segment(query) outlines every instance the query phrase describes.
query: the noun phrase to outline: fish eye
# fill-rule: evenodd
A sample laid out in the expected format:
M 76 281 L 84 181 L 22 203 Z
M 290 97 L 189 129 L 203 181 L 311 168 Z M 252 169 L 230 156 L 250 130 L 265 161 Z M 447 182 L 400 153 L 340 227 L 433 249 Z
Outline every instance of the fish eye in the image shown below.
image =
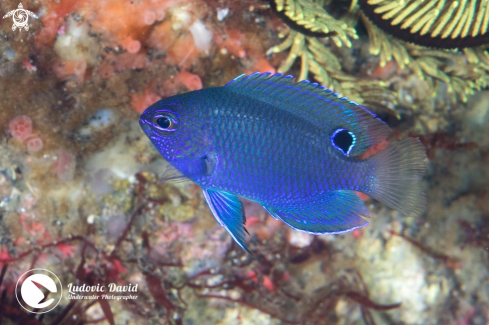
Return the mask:
M 166 116 L 162 116 L 164 117 L 160 117 L 156 120 L 156 124 L 160 127 L 164 129 L 167 129 L 171 128 L 172 124 L 173 124 L 172 120 L 168 117 Z
M 159 112 L 153 116 L 153 124 L 156 130 L 165 135 L 167 135 L 171 134 L 176 131 L 178 126 L 178 122 L 177 118 L 174 113 L 163 111 L 165 112 Z
M 356 136 L 351 132 L 345 129 L 341 128 L 335 131 L 331 137 L 331 142 L 334 147 L 342 152 L 345 156 L 349 156 L 350 153 L 354 146 L 356 142 Z

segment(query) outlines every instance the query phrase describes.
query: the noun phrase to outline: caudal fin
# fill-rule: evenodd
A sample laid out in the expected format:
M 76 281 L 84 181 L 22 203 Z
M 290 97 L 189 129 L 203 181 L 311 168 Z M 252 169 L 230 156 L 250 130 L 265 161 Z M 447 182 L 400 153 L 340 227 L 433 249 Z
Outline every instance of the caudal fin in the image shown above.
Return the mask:
M 390 145 L 370 158 L 374 163 L 374 169 L 375 182 L 373 188 L 373 192 L 369 195 L 407 216 L 414 217 L 418 216 L 425 211 L 426 205 L 425 196 L 421 187 L 421 180 L 426 170 L 426 149 L 417 138 L 408 138 Z

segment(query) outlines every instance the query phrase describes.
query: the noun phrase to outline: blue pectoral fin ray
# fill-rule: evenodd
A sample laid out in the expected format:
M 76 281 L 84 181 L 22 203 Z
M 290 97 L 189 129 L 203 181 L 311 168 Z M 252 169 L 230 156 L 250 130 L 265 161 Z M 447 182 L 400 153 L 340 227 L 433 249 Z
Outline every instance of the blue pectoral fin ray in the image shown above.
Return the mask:
M 359 197 L 352 191 L 345 191 L 342 190 L 330 192 L 317 200 L 311 200 L 302 204 L 294 206 L 284 206 L 276 207 L 266 206 L 265 209 L 274 217 L 281 220 L 294 229 L 303 231 L 314 234 L 330 234 L 347 232 L 367 225 L 368 221 L 363 218 L 369 218 L 369 211 Z
M 245 232 L 247 232 L 244 226 L 246 221 L 243 206 L 238 197 L 230 193 L 208 189 L 203 189 L 203 194 L 214 216 L 220 224 L 222 226 L 227 230 L 236 242 L 241 247 L 251 254 L 244 244 L 245 240 Z

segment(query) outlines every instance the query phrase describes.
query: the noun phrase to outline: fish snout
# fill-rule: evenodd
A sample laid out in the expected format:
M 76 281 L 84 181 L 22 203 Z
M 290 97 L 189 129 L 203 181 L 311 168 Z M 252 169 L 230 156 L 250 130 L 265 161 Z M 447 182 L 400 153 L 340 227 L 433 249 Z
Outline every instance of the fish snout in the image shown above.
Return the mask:
M 152 131 L 151 122 L 147 119 L 142 116 L 140 117 L 139 123 L 141 128 L 144 132 L 148 136 L 152 134 Z

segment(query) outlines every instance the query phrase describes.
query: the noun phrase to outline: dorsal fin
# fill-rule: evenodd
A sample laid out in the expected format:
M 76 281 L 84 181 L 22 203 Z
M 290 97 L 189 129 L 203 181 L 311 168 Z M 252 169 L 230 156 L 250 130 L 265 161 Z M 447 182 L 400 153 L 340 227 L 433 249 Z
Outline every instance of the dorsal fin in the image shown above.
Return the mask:
M 353 132 L 356 137 L 356 143 L 350 152 L 350 156 L 356 156 L 365 152 L 367 148 L 384 140 L 390 133 L 389 127 L 366 108 L 351 101 L 344 97 L 340 98 L 333 91 L 306 80 L 296 83 L 294 78 L 289 75 L 265 73 L 256 72 L 247 76 L 243 74 L 226 84 L 227 88 L 275 106 L 305 119 L 319 128 L 330 136 L 340 128 Z

